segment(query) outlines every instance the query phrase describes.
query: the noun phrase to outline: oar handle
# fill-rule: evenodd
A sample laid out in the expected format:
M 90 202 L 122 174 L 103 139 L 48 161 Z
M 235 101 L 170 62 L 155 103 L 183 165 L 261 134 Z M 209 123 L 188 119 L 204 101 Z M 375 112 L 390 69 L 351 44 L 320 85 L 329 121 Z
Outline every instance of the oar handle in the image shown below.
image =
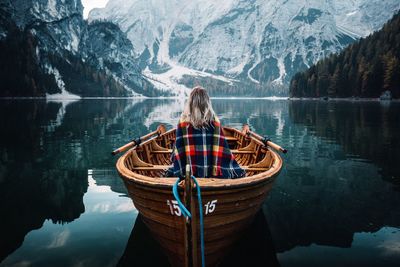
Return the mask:
M 160 135 L 166 131 L 164 125 L 160 124 L 155 131 L 151 132 L 150 133 L 136 139 L 135 139 L 128 143 L 118 148 L 111 152 L 112 155 L 115 155 L 120 153 L 126 151 L 126 150 L 138 145 L 142 142 L 146 140 L 155 135 Z
M 272 142 L 269 138 L 265 137 L 263 137 L 251 131 L 249 131 L 249 134 L 261 141 L 265 144 L 273 148 L 274 149 L 283 153 L 287 153 L 287 150 L 276 144 Z
M 280 151 L 285 154 L 287 153 L 287 149 L 282 148 L 282 147 L 270 141 L 267 141 L 266 144 L 271 147 L 278 151 Z
M 263 137 L 254 132 L 250 131 L 250 129 L 248 125 L 245 125 L 243 128 L 244 133 L 252 136 L 259 140 L 268 146 L 272 147 L 274 149 L 283 153 L 287 153 L 287 150 L 276 144 L 272 142 L 269 138 L 265 137 Z
M 116 155 L 130 148 L 135 146 L 136 145 L 140 144 L 141 140 L 141 138 L 137 138 L 136 140 L 132 140 L 132 141 L 118 148 L 111 152 L 112 155 Z

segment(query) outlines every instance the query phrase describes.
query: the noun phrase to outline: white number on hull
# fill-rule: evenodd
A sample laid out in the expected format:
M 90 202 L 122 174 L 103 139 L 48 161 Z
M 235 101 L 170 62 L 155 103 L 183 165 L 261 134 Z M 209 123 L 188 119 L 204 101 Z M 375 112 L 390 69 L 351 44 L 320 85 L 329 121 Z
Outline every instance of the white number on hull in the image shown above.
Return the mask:
M 181 216 L 182 214 L 182 213 L 177 201 L 175 200 L 167 200 L 167 204 L 169 208 L 171 215 Z M 205 210 L 204 211 L 205 215 L 215 212 L 217 200 L 213 200 L 208 202 L 204 205 Z
M 211 201 L 206 203 L 205 206 L 206 210 L 205 208 L 205 213 L 206 215 L 215 211 L 217 200 L 213 200 Z
M 172 215 L 181 216 L 182 213 L 177 201 L 175 200 L 167 200 L 167 205 L 169 206 L 170 210 L 170 211 Z

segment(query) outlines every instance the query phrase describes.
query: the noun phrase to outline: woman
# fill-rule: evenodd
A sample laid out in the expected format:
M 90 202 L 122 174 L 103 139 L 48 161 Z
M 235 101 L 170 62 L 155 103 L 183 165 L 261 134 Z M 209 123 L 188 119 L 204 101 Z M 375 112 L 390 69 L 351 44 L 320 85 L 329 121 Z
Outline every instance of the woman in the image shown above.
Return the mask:
M 192 91 L 188 99 L 176 130 L 176 141 L 172 156 L 173 165 L 167 172 L 167 176 L 176 176 L 183 177 L 185 174 L 185 168 L 186 164 L 190 164 L 192 174 L 197 177 L 239 178 L 245 176 L 245 171 L 239 166 L 229 148 L 226 140 L 223 134 L 222 128 L 219 120 L 213 111 L 209 97 L 205 89 L 201 87 L 195 87 Z

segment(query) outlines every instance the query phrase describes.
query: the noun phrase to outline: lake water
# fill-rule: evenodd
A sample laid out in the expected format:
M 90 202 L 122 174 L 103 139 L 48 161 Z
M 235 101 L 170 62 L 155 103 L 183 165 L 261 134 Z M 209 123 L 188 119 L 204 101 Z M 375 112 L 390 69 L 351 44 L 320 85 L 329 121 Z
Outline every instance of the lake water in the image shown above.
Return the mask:
M 212 104 L 224 124 L 240 128 L 243 123 L 248 123 L 254 131 L 270 138 L 290 151 L 284 157 L 284 167 L 250 230 L 221 266 L 398 266 L 400 258 L 400 103 L 358 102 L 343 101 L 233 100 L 214 99 Z M 83 100 L 71 103 L 56 103 L 43 100 L 0 100 L 0 266 L 125 266 L 168 266 L 165 257 L 140 220 L 114 167 L 117 158 L 109 155 L 113 149 L 156 128 L 159 123 L 165 123 L 169 129 L 175 125 L 183 106 L 183 101 L 154 99 L 141 100 L 123 99 Z

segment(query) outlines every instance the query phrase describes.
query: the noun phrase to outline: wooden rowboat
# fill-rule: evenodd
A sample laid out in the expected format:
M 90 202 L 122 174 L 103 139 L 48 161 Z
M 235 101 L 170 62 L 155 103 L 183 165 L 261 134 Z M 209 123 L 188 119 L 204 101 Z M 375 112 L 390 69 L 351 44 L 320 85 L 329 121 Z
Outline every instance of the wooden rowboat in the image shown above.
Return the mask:
M 202 260 L 200 247 L 198 203 L 193 184 L 189 175 L 179 189 L 186 206 L 191 212 L 193 217 L 189 220 L 184 217 L 172 194 L 172 188 L 178 178 L 163 178 L 164 172 L 171 164 L 170 158 L 175 138 L 175 129 L 167 131 L 164 126 L 160 125 L 157 130 L 114 151 L 113 155 L 128 149 L 126 153 L 119 158 L 116 164 L 116 168 L 122 178 L 135 206 L 142 215 L 143 220 L 167 256 L 172 266 L 201 266 Z M 227 127 L 223 128 L 227 141 L 237 161 L 246 171 L 246 177 L 237 179 L 198 178 L 202 198 L 204 221 L 204 253 L 206 266 L 215 266 L 223 257 L 252 221 L 271 188 L 282 167 L 282 159 L 275 150 L 287 152 L 277 145 L 250 131 L 246 124 L 242 131 Z

